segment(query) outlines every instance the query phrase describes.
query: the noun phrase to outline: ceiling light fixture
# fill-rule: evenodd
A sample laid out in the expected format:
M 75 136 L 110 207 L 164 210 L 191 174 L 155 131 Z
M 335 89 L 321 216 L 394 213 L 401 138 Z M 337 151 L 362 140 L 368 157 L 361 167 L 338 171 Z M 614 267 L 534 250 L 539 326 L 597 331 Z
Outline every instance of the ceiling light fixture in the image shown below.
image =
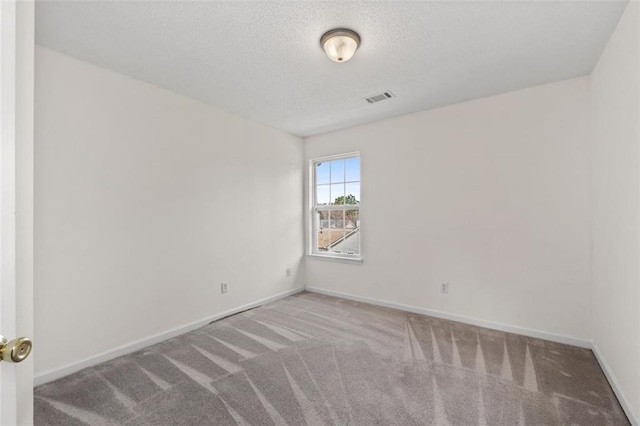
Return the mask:
M 352 58 L 360 43 L 360 36 L 355 32 L 348 29 L 332 29 L 324 34 L 321 38 L 321 45 L 328 57 L 335 62 L 345 62 Z

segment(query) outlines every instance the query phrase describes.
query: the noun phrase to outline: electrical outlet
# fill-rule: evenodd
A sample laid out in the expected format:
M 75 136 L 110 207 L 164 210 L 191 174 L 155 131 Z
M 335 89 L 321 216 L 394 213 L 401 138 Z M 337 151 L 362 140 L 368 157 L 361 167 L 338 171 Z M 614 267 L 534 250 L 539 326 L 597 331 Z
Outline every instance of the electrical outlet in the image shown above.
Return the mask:
M 291 268 L 286 268 L 286 276 L 289 277 L 291 276 Z
M 228 292 L 228 282 L 222 282 L 221 285 L 221 293 L 223 294 Z
M 446 283 L 441 283 L 441 293 L 446 294 L 448 294 L 449 290 L 449 284 L 448 282 Z

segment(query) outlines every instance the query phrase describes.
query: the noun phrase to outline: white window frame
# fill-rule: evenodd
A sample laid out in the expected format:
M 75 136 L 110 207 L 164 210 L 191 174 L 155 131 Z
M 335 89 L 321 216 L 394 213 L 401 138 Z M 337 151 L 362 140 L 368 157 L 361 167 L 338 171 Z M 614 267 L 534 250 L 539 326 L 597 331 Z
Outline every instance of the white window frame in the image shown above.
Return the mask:
M 309 160 L 310 176 L 310 200 L 309 220 L 310 238 L 309 255 L 320 258 L 361 262 L 363 258 L 362 253 L 362 231 L 359 225 L 359 247 L 358 254 L 336 253 L 326 252 L 317 250 L 317 215 L 318 211 L 337 211 L 358 210 L 358 216 L 360 217 L 362 202 L 356 205 L 322 205 L 320 206 L 316 204 L 317 199 L 316 190 L 317 190 L 316 179 L 317 164 L 319 163 L 352 158 L 360 158 L 360 175 L 359 179 L 360 187 L 360 199 L 362 196 L 362 160 L 359 152 L 351 152 L 343 154 L 321 157 Z

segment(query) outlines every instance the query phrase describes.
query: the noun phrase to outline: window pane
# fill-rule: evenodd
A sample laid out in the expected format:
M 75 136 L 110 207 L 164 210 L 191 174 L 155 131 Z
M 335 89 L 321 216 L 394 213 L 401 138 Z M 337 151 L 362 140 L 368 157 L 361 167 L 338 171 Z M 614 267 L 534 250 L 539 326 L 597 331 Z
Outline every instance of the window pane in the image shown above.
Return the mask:
M 344 232 L 342 229 L 338 230 L 332 229 L 330 238 L 331 242 L 329 246 L 329 252 L 338 253 L 342 253 L 343 248 Z
M 360 230 L 355 230 L 350 232 L 346 232 L 345 238 L 341 247 L 338 247 L 343 250 L 343 253 L 356 255 L 360 254 Z
M 345 212 L 345 218 L 344 222 L 345 226 L 345 230 L 349 232 L 359 227 L 360 220 L 359 219 L 359 210 L 348 210 L 346 211 Z
M 330 214 L 330 227 L 332 231 L 335 230 L 340 230 L 344 229 L 344 211 L 332 211 Z
M 346 193 L 345 204 L 360 204 L 360 182 L 356 183 L 346 183 Z
M 339 254 L 343 254 L 356 255 L 360 254 L 360 234 L 359 230 L 348 232 L 340 232 L 336 233 L 332 229 L 331 234 L 332 243 L 329 247 L 329 252 Z
M 319 230 L 327 229 L 330 227 L 329 212 L 327 211 L 321 211 L 317 213 L 316 218 L 316 228 Z
M 345 160 L 335 160 L 330 162 L 331 166 L 331 183 L 344 182 L 345 174 Z
M 316 204 L 319 205 L 329 205 L 331 201 L 330 189 L 330 185 L 320 185 L 316 186 Z
M 346 181 L 360 181 L 360 157 L 352 158 L 346 160 Z
M 316 250 L 320 252 L 323 251 L 328 251 L 328 246 L 330 242 L 330 211 L 318 211 L 316 214 L 316 221 L 315 225 L 316 229 Z
M 345 187 L 344 184 L 340 183 L 341 184 L 331 184 L 331 203 L 335 205 L 340 205 L 344 204 L 344 191 Z
M 327 228 L 322 230 L 318 230 L 317 233 L 317 251 L 321 252 L 325 252 L 328 251 L 328 248 L 330 240 L 330 232 Z
M 316 163 L 316 184 L 326 184 L 330 183 L 330 175 L 329 177 L 330 169 L 330 162 L 322 162 L 320 163 Z
M 339 241 L 336 240 L 329 250 L 336 253 L 356 255 L 360 253 L 360 236 L 359 227 L 360 223 L 359 218 L 359 210 L 355 209 L 356 210 L 348 210 L 344 212 L 344 234 Z M 334 232 L 333 227 L 330 231 Z

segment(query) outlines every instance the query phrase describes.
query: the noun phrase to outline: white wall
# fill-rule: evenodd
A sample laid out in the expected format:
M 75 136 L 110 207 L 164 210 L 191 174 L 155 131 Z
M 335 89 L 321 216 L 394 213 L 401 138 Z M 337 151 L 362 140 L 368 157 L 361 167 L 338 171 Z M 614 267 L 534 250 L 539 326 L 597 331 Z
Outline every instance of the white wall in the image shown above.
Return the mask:
M 639 321 L 640 299 L 638 288 L 640 282 L 639 269 L 639 228 L 640 212 L 639 208 L 640 176 L 639 172 L 640 138 L 638 124 L 640 116 L 639 103 L 639 25 L 640 19 L 638 3 L 630 2 L 590 78 L 592 102 L 593 143 L 591 149 L 593 177 L 593 339 L 600 356 L 609 367 L 611 377 L 622 393 L 619 397 L 636 418 L 640 412 L 639 372 L 640 354 L 638 337 L 640 333 Z
M 302 213 L 302 139 L 237 117 L 182 96 L 42 48 L 36 48 L 35 165 L 35 311 L 36 373 L 73 363 L 111 349 L 302 285 L 300 262 L 303 251 Z M 230 281 L 230 293 L 220 295 L 220 281 Z M 285 268 L 292 267 L 292 277 L 286 277 Z
M 305 139 L 305 159 L 360 150 L 362 165 L 362 264 L 333 263 L 306 257 L 307 286 L 458 315 L 586 340 L 590 339 L 590 243 L 588 149 L 588 79 L 583 77 L 414 114 Z M 449 295 L 441 294 L 438 287 L 443 282 L 450 282 Z

